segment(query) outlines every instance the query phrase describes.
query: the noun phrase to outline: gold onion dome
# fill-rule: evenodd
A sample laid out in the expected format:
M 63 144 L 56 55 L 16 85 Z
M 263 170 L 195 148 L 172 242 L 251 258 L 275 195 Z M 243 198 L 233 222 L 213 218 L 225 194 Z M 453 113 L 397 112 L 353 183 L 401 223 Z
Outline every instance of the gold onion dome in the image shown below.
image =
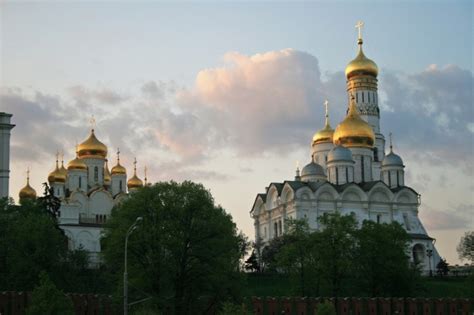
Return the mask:
M 120 152 L 121 151 L 117 150 L 117 163 L 113 168 L 112 166 L 111 173 L 113 175 L 126 175 L 127 172 L 126 171 L 125 167 L 123 167 L 120 163 Z
M 137 163 L 135 158 L 134 165 L 134 173 L 133 177 L 129 179 L 127 183 L 128 189 L 133 189 L 143 187 L 143 181 L 140 179 L 138 177 L 136 173 L 136 165 Z
M 82 160 L 78 158 L 78 153 L 76 149 L 76 158 L 70 161 L 67 168 L 69 170 L 87 170 L 87 166 L 85 162 Z
M 58 163 L 58 159 L 56 159 L 56 165 L 55 169 L 51 172 L 49 173 L 48 178 L 48 182 L 51 183 L 59 182 L 60 183 L 64 183 L 66 180 L 67 174 L 66 177 L 59 167 Z
M 65 181 L 68 175 L 66 168 L 64 166 L 64 159 L 62 156 L 61 166 L 59 170 L 59 171 L 61 175 L 61 177 L 64 177 Z
M 312 143 L 313 145 L 318 143 L 329 142 L 333 142 L 333 138 L 334 130 L 330 125 L 329 121 L 328 108 L 328 101 L 326 100 L 324 104 L 325 104 L 326 108 L 325 120 L 325 124 L 324 128 L 320 130 L 315 133 L 312 139 Z
M 357 111 L 354 98 L 352 95 L 351 99 L 348 112 L 345 118 L 336 128 L 333 136 L 334 144 L 337 145 L 342 145 L 346 147 L 361 147 L 372 148 L 374 144 L 375 140 L 375 135 L 371 126 L 361 118 Z
M 104 171 L 104 183 L 106 186 L 110 186 L 111 184 L 111 176 L 108 165 L 108 163 L 107 159 L 105 164 Z
M 26 186 L 21 189 L 19 193 L 19 196 L 20 200 L 29 199 L 36 199 L 37 195 L 35 189 L 32 188 L 29 183 L 29 169 L 27 172 L 27 182 Z
M 89 137 L 83 142 L 78 146 L 78 156 L 81 158 L 94 158 L 105 159 L 107 155 L 107 149 L 106 145 L 99 141 L 96 137 L 93 129 L 91 129 L 91 133 Z
M 359 34 L 358 41 L 359 50 L 358 54 L 355 59 L 354 59 L 346 66 L 345 73 L 347 80 L 354 75 L 371 75 L 376 77 L 378 74 L 378 68 L 375 62 L 365 56 L 363 52 L 362 46 L 363 42 L 361 34 L 361 28 L 364 24 L 362 22 L 358 22 L 356 26 L 359 30 Z

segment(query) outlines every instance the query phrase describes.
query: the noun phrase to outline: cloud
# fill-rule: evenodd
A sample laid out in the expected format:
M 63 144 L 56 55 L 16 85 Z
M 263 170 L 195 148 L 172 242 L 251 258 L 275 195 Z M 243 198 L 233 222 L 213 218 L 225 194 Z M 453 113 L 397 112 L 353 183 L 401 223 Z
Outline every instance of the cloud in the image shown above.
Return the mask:
M 129 98 L 124 96 L 117 92 L 109 88 L 101 88 L 95 89 L 87 88 L 81 85 L 76 85 L 68 88 L 69 95 L 78 102 L 85 104 L 88 104 L 95 101 L 98 105 L 109 104 L 118 104 L 123 102 Z
M 427 230 L 438 230 L 461 229 L 472 229 L 474 221 L 473 222 L 472 213 L 474 213 L 474 204 L 460 204 L 452 209 L 442 210 L 434 209 L 424 203 L 422 206 L 423 209 L 420 212 L 420 218 L 424 225 Z

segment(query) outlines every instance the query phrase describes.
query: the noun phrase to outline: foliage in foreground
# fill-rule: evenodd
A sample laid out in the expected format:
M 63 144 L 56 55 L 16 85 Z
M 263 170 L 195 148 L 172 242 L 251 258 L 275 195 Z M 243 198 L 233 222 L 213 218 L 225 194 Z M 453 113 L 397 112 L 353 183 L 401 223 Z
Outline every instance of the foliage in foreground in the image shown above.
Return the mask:
M 457 251 L 460 259 L 463 260 L 467 260 L 471 262 L 472 263 L 474 263 L 474 231 L 467 231 L 461 239 L 457 247 Z
M 317 310 L 316 315 L 336 315 L 336 311 L 334 306 L 333 304 L 329 302 L 325 302 L 320 305 Z
M 343 216 L 338 213 L 323 215 L 320 219 L 320 223 L 323 228 L 315 231 L 310 230 L 306 221 L 302 220 L 290 220 L 284 235 L 274 239 L 262 250 L 262 264 L 265 270 L 282 272 L 290 276 L 292 286 L 298 295 L 305 296 L 314 296 L 327 295 L 338 297 L 343 292 L 347 295 L 354 295 L 361 292 L 371 296 L 412 296 L 419 288 L 419 272 L 409 263 L 409 258 L 406 254 L 409 238 L 405 230 L 398 223 L 386 224 L 380 224 L 370 221 L 365 221 L 359 229 L 354 217 L 350 215 Z M 353 288 L 349 293 L 346 288 Z
M 33 290 L 31 303 L 26 311 L 26 315 L 70 315 L 74 314 L 72 302 L 70 298 L 57 288 L 45 272 L 41 272 L 39 276 L 39 285 Z
M 103 243 L 106 262 L 110 270 L 114 270 L 116 279 L 120 289 L 122 275 L 124 268 L 123 261 L 125 236 L 129 228 L 139 216 L 143 218 L 138 227 L 129 237 L 128 250 L 128 265 L 129 281 L 132 293 L 131 301 L 149 296 L 154 298 L 157 308 L 170 307 L 177 314 L 201 313 L 225 300 L 239 297 L 241 284 L 240 261 L 246 249 L 246 243 L 242 235 L 238 235 L 235 223 L 230 216 L 219 206 L 215 206 L 211 194 L 202 185 L 189 182 L 178 183 L 174 182 L 163 182 L 140 189 L 113 211 Z

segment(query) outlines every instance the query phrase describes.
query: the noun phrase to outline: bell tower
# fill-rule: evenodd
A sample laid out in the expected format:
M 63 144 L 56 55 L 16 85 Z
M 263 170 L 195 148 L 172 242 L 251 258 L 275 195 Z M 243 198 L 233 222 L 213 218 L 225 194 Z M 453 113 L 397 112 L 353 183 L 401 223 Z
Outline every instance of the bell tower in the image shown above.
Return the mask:
M 11 129 L 16 125 L 11 124 L 11 120 L 12 114 L 0 112 L 0 198 L 8 197 L 9 195 L 10 159 L 10 143 Z

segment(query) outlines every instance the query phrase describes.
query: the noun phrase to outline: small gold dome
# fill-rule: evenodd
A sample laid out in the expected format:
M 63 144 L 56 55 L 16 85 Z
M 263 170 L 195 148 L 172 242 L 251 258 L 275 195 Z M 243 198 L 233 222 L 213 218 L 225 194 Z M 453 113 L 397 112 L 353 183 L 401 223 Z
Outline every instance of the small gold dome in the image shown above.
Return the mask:
M 376 77 L 378 74 L 378 67 L 375 62 L 365 56 L 362 49 L 362 39 L 359 39 L 359 51 L 357 57 L 350 62 L 346 67 L 345 72 L 346 78 L 348 79 L 353 76 L 358 74 L 363 75 L 371 75 Z
M 328 105 L 329 104 L 328 100 L 325 100 L 324 104 L 326 113 L 325 114 L 325 127 L 315 133 L 312 139 L 312 145 L 319 143 L 329 142 L 333 142 L 333 139 L 334 129 L 332 129 L 329 122 Z
M 27 182 L 26 186 L 21 189 L 19 193 L 19 198 L 21 202 L 21 200 L 30 199 L 36 199 L 37 195 L 35 189 L 32 188 L 29 183 L 29 170 L 27 173 Z
M 63 171 L 59 168 L 58 164 L 58 160 L 56 160 L 56 165 L 55 169 L 51 172 L 49 173 L 48 177 L 48 181 L 49 183 L 53 183 L 57 182 L 60 183 L 64 183 L 66 180 L 67 174 L 65 175 Z
M 117 150 L 117 163 L 113 168 L 112 166 L 111 173 L 113 175 L 126 175 L 127 172 L 126 171 L 125 167 L 123 167 L 120 163 L 120 150 Z
M 69 170 L 87 170 L 87 166 L 85 162 L 82 160 L 78 158 L 78 157 L 76 152 L 76 158 L 70 161 L 67 168 Z
M 134 163 L 134 175 L 128 180 L 127 185 L 129 190 L 143 187 L 143 181 L 140 179 L 138 177 L 136 173 L 136 166 L 137 162 L 135 158 Z
M 107 149 L 106 145 L 99 141 L 96 137 L 93 128 L 89 137 L 83 142 L 78 146 L 78 156 L 81 158 L 94 158 L 105 159 L 107 155 Z
M 64 166 L 64 162 L 62 159 L 61 164 L 61 168 L 60 166 L 59 171 L 61 175 L 61 177 L 63 177 L 66 181 L 66 179 L 68 175 L 66 168 Z
M 111 175 L 108 167 L 108 163 L 107 159 L 105 164 L 104 171 L 104 185 L 106 186 L 110 186 L 111 184 Z
M 348 113 L 345 118 L 336 128 L 333 136 L 333 140 L 335 145 L 342 145 L 346 147 L 361 147 L 372 148 L 374 144 L 375 140 L 375 135 L 371 126 L 361 118 L 357 111 L 354 98 L 352 95 Z

